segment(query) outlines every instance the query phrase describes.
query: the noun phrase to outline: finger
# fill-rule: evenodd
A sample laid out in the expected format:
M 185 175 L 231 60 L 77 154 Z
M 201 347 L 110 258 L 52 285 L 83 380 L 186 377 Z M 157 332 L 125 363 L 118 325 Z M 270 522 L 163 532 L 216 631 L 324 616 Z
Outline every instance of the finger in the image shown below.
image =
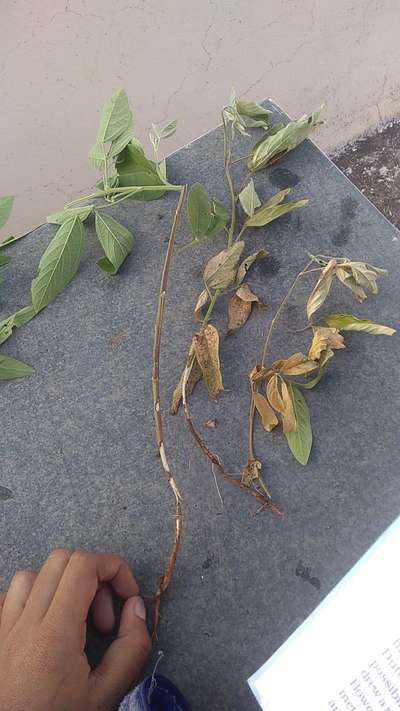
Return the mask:
M 93 684 L 94 706 L 104 708 L 112 707 L 120 701 L 131 685 L 136 682 L 147 659 L 151 648 L 150 637 L 145 622 L 145 609 L 143 601 L 140 597 L 134 596 L 127 600 L 123 608 L 118 636 L 117 640 L 109 647 L 100 665 L 92 672 L 91 677 Z
M 2 610 L 0 631 L 2 637 L 6 637 L 22 615 L 36 578 L 37 573 L 27 570 L 17 571 L 12 580 L 4 601 Z
M 72 555 L 64 572 L 48 611 L 53 618 L 61 623 L 67 618 L 72 625 L 85 623 L 100 582 L 108 582 L 115 593 L 124 599 L 138 595 L 138 586 L 132 572 L 124 559 L 116 555 L 88 553 L 81 551 L 76 551 Z
M 91 613 L 92 620 L 97 630 L 103 634 L 108 634 L 113 630 L 115 623 L 115 618 L 113 601 L 111 588 L 106 584 L 102 584 L 98 589 L 92 604 Z
M 65 570 L 73 553 L 70 549 L 56 549 L 49 554 L 46 561 L 40 571 L 35 582 L 31 595 L 27 604 L 27 608 L 30 614 L 36 619 L 42 619 L 45 615 L 49 608 L 59 584 Z

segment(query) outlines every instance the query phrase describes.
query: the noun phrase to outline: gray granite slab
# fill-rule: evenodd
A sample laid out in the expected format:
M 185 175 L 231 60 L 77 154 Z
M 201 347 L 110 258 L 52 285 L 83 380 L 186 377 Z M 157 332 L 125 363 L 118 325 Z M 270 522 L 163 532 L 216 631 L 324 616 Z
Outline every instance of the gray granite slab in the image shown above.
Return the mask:
M 222 508 L 208 463 L 192 443 L 181 417 L 165 416 L 166 439 L 172 465 L 184 497 L 184 531 L 182 548 L 171 592 L 163 607 L 157 649 L 164 650 L 161 671 L 174 679 L 197 710 L 257 708 L 245 682 L 302 621 L 400 511 L 398 424 L 400 339 L 347 335 L 348 349 L 337 354 L 324 384 L 308 394 L 316 440 L 308 468 L 296 464 L 280 434 L 264 435 L 257 425 L 255 446 L 276 499 L 286 513 L 282 520 L 268 513 L 254 517 L 254 502 L 228 484 L 220 484 L 224 504 Z M 13 490 L 14 498 L 0 503 L 0 574 L 4 588 L 16 568 L 39 566 L 54 546 L 74 546 L 119 552 L 130 560 L 144 590 L 153 590 L 171 543 L 173 508 L 154 445 L 150 373 L 153 328 L 159 279 L 176 198 L 171 195 L 155 203 L 121 203 L 114 214 L 136 233 L 137 245 L 116 279 L 101 275 L 94 264 L 100 252 L 91 227 L 81 270 L 69 288 L 35 320 L 17 332 L 1 349 L 35 366 L 36 376 L 1 385 L 2 420 L 0 484 Z M 254 266 L 249 282 L 274 310 L 310 251 L 345 255 L 389 268 L 390 278 L 381 282 L 380 295 L 359 306 L 343 291 L 334 290 L 332 309 L 365 314 L 396 326 L 400 301 L 398 233 L 309 140 L 272 169 L 257 174 L 256 183 L 262 199 L 291 184 L 294 197 L 310 196 L 310 206 L 246 237 L 253 248 L 269 248 L 272 257 Z M 272 312 L 255 313 L 240 334 L 222 340 L 222 360 L 226 390 L 217 404 L 209 401 L 201 385 L 193 398 L 193 416 L 230 471 L 238 471 L 246 459 L 247 371 L 259 358 L 261 338 Z M 163 403 L 166 408 L 194 327 L 191 316 L 205 259 L 224 245 L 221 237 L 212 245 L 175 257 L 171 274 L 161 366 Z M 227 198 L 222 176 L 222 136 L 220 127 L 169 158 L 170 176 L 177 181 L 202 181 L 213 196 Z M 29 302 L 29 285 L 42 252 L 56 228 L 44 226 L 19 243 L 0 293 L 2 317 Z M 293 336 L 282 328 L 272 343 L 273 356 L 287 355 L 304 345 L 304 335 Z M 293 328 L 302 325 L 298 299 L 305 293 L 302 286 L 283 322 Z M 318 590 L 294 574 L 300 559 L 321 582 Z M 224 329 L 226 302 L 220 300 L 215 321 Z M 217 417 L 219 425 L 215 431 L 202 427 L 207 419 Z M 179 236 L 181 244 L 189 238 L 185 222 Z

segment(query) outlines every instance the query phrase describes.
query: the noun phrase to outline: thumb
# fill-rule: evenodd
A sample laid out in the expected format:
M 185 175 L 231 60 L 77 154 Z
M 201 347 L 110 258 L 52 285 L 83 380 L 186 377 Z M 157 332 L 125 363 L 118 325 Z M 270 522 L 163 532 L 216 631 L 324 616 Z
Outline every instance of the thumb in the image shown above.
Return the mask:
M 93 694 L 94 698 L 94 708 L 108 708 L 119 702 L 126 692 L 137 680 L 150 652 L 151 646 L 150 637 L 145 623 L 146 611 L 142 598 L 135 596 L 130 598 L 125 602 L 121 617 L 118 637 L 107 650 L 100 664 L 91 674 L 94 686 Z

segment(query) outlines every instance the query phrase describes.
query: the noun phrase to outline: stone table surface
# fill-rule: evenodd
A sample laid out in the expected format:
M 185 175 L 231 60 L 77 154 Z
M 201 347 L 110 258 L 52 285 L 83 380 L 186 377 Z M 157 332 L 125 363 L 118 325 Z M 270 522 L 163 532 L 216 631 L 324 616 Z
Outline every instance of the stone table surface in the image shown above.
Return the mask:
M 228 484 L 220 483 L 222 506 L 209 465 L 190 438 L 181 416 L 165 415 L 166 442 L 172 465 L 184 498 L 184 531 L 181 551 L 171 591 L 164 604 L 154 658 L 159 649 L 165 654 L 159 670 L 177 682 L 196 711 L 227 709 L 234 711 L 257 708 L 245 680 L 279 647 L 400 511 L 398 424 L 399 377 L 399 339 L 350 334 L 346 337 L 347 349 L 336 354 L 324 383 L 307 394 L 314 430 L 314 444 L 309 464 L 305 469 L 293 459 L 280 432 L 267 435 L 256 425 L 256 452 L 264 464 L 267 481 L 285 516 L 281 519 L 268 512 L 254 516 L 254 501 Z M 4 344 L 1 351 L 34 365 L 35 376 L 2 384 L 2 436 L 0 484 L 11 489 L 15 498 L 0 502 L 0 583 L 5 587 L 16 568 L 39 566 L 53 546 L 64 546 L 116 551 L 129 559 L 144 590 L 153 590 L 169 550 L 173 524 L 173 505 L 155 449 L 151 401 L 151 352 L 159 279 L 177 196 L 171 195 L 151 203 L 122 203 L 113 213 L 137 236 L 136 248 L 115 279 L 101 274 L 94 264 L 101 251 L 90 228 L 81 269 L 71 285 L 47 309 Z M 200 385 L 192 399 L 193 415 L 200 429 L 230 471 L 238 472 L 246 460 L 247 372 L 260 358 L 262 336 L 284 292 L 307 260 L 307 252 L 345 255 L 387 268 L 391 275 L 381 281 L 380 294 L 359 306 L 347 290 L 333 289 L 330 310 L 364 314 L 395 327 L 400 301 L 398 232 L 309 140 L 274 167 L 256 174 L 256 185 L 263 200 L 282 187 L 293 186 L 293 197 L 309 196 L 311 205 L 245 237 L 252 250 L 266 246 L 271 256 L 255 265 L 248 282 L 272 310 L 253 314 L 247 325 L 235 336 L 221 339 L 221 357 L 226 391 L 215 404 Z M 192 309 L 201 286 L 202 264 L 223 245 L 222 235 L 215 242 L 173 258 L 161 363 L 163 404 L 166 410 L 194 328 Z M 222 133 L 220 127 L 169 158 L 170 177 L 176 181 L 203 182 L 211 195 L 227 200 L 222 169 Z M 3 316 L 28 303 L 30 280 L 55 228 L 45 225 L 13 247 L 14 258 L 0 292 L 0 308 Z M 307 286 L 302 284 L 273 340 L 271 356 L 285 356 L 306 346 L 305 333 L 294 336 L 288 329 L 303 325 L 301 309 Z M 319 590 L 295 574 L 300 560 L 320 582 Z M 226 300 L 219 301 L 215 323 L 224 331 L 226 324 Z M 184 220 L 178 242 L 188 241 L 188 228 Z M 217 430 L 206 429 L 203 423 L 217 417 Z M 244 169 L 237 164 L 235 178 L 238 184 Z M 237 155 L 243 155 L 247 141 L 241 139 Z

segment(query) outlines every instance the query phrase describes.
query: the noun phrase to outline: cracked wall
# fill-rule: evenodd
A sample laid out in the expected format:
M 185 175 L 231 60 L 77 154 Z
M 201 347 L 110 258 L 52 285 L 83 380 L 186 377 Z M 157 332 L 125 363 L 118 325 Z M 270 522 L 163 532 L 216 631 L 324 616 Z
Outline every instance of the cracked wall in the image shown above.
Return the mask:
M 143 138 L 150 122 L 179 118 L 179 131 L 165 146 L 172 151 L 213 127 L 219 120 L 219 111 L 233 83 L 238 93 L 253 99 L 273 98 L 294 116 L 325 103 L 327 123 L 318 135 L 317 142 L 328 151 L 399 113 L 400 49 L 398 38 L 400 7 L 398 0 L 263 0 L 212 0 L 205 2 L 166 0 L 113 1 L 97 0 L 18 0 L 4 0 L 2 7 L 2 40 L 0 48 L 0 128 L 3 162 L 0 180 L 0 194 L 13 193 L 18 198 L 9 228 L 18 233 L 43 222 L 47 213 L 60 209 L 64 202 L 91 185 L 96 176 L 85 159 L 96 132 L 99 110 L 105 99 L 120 86 L 125 86 L 135 108 L 138 135 Z

